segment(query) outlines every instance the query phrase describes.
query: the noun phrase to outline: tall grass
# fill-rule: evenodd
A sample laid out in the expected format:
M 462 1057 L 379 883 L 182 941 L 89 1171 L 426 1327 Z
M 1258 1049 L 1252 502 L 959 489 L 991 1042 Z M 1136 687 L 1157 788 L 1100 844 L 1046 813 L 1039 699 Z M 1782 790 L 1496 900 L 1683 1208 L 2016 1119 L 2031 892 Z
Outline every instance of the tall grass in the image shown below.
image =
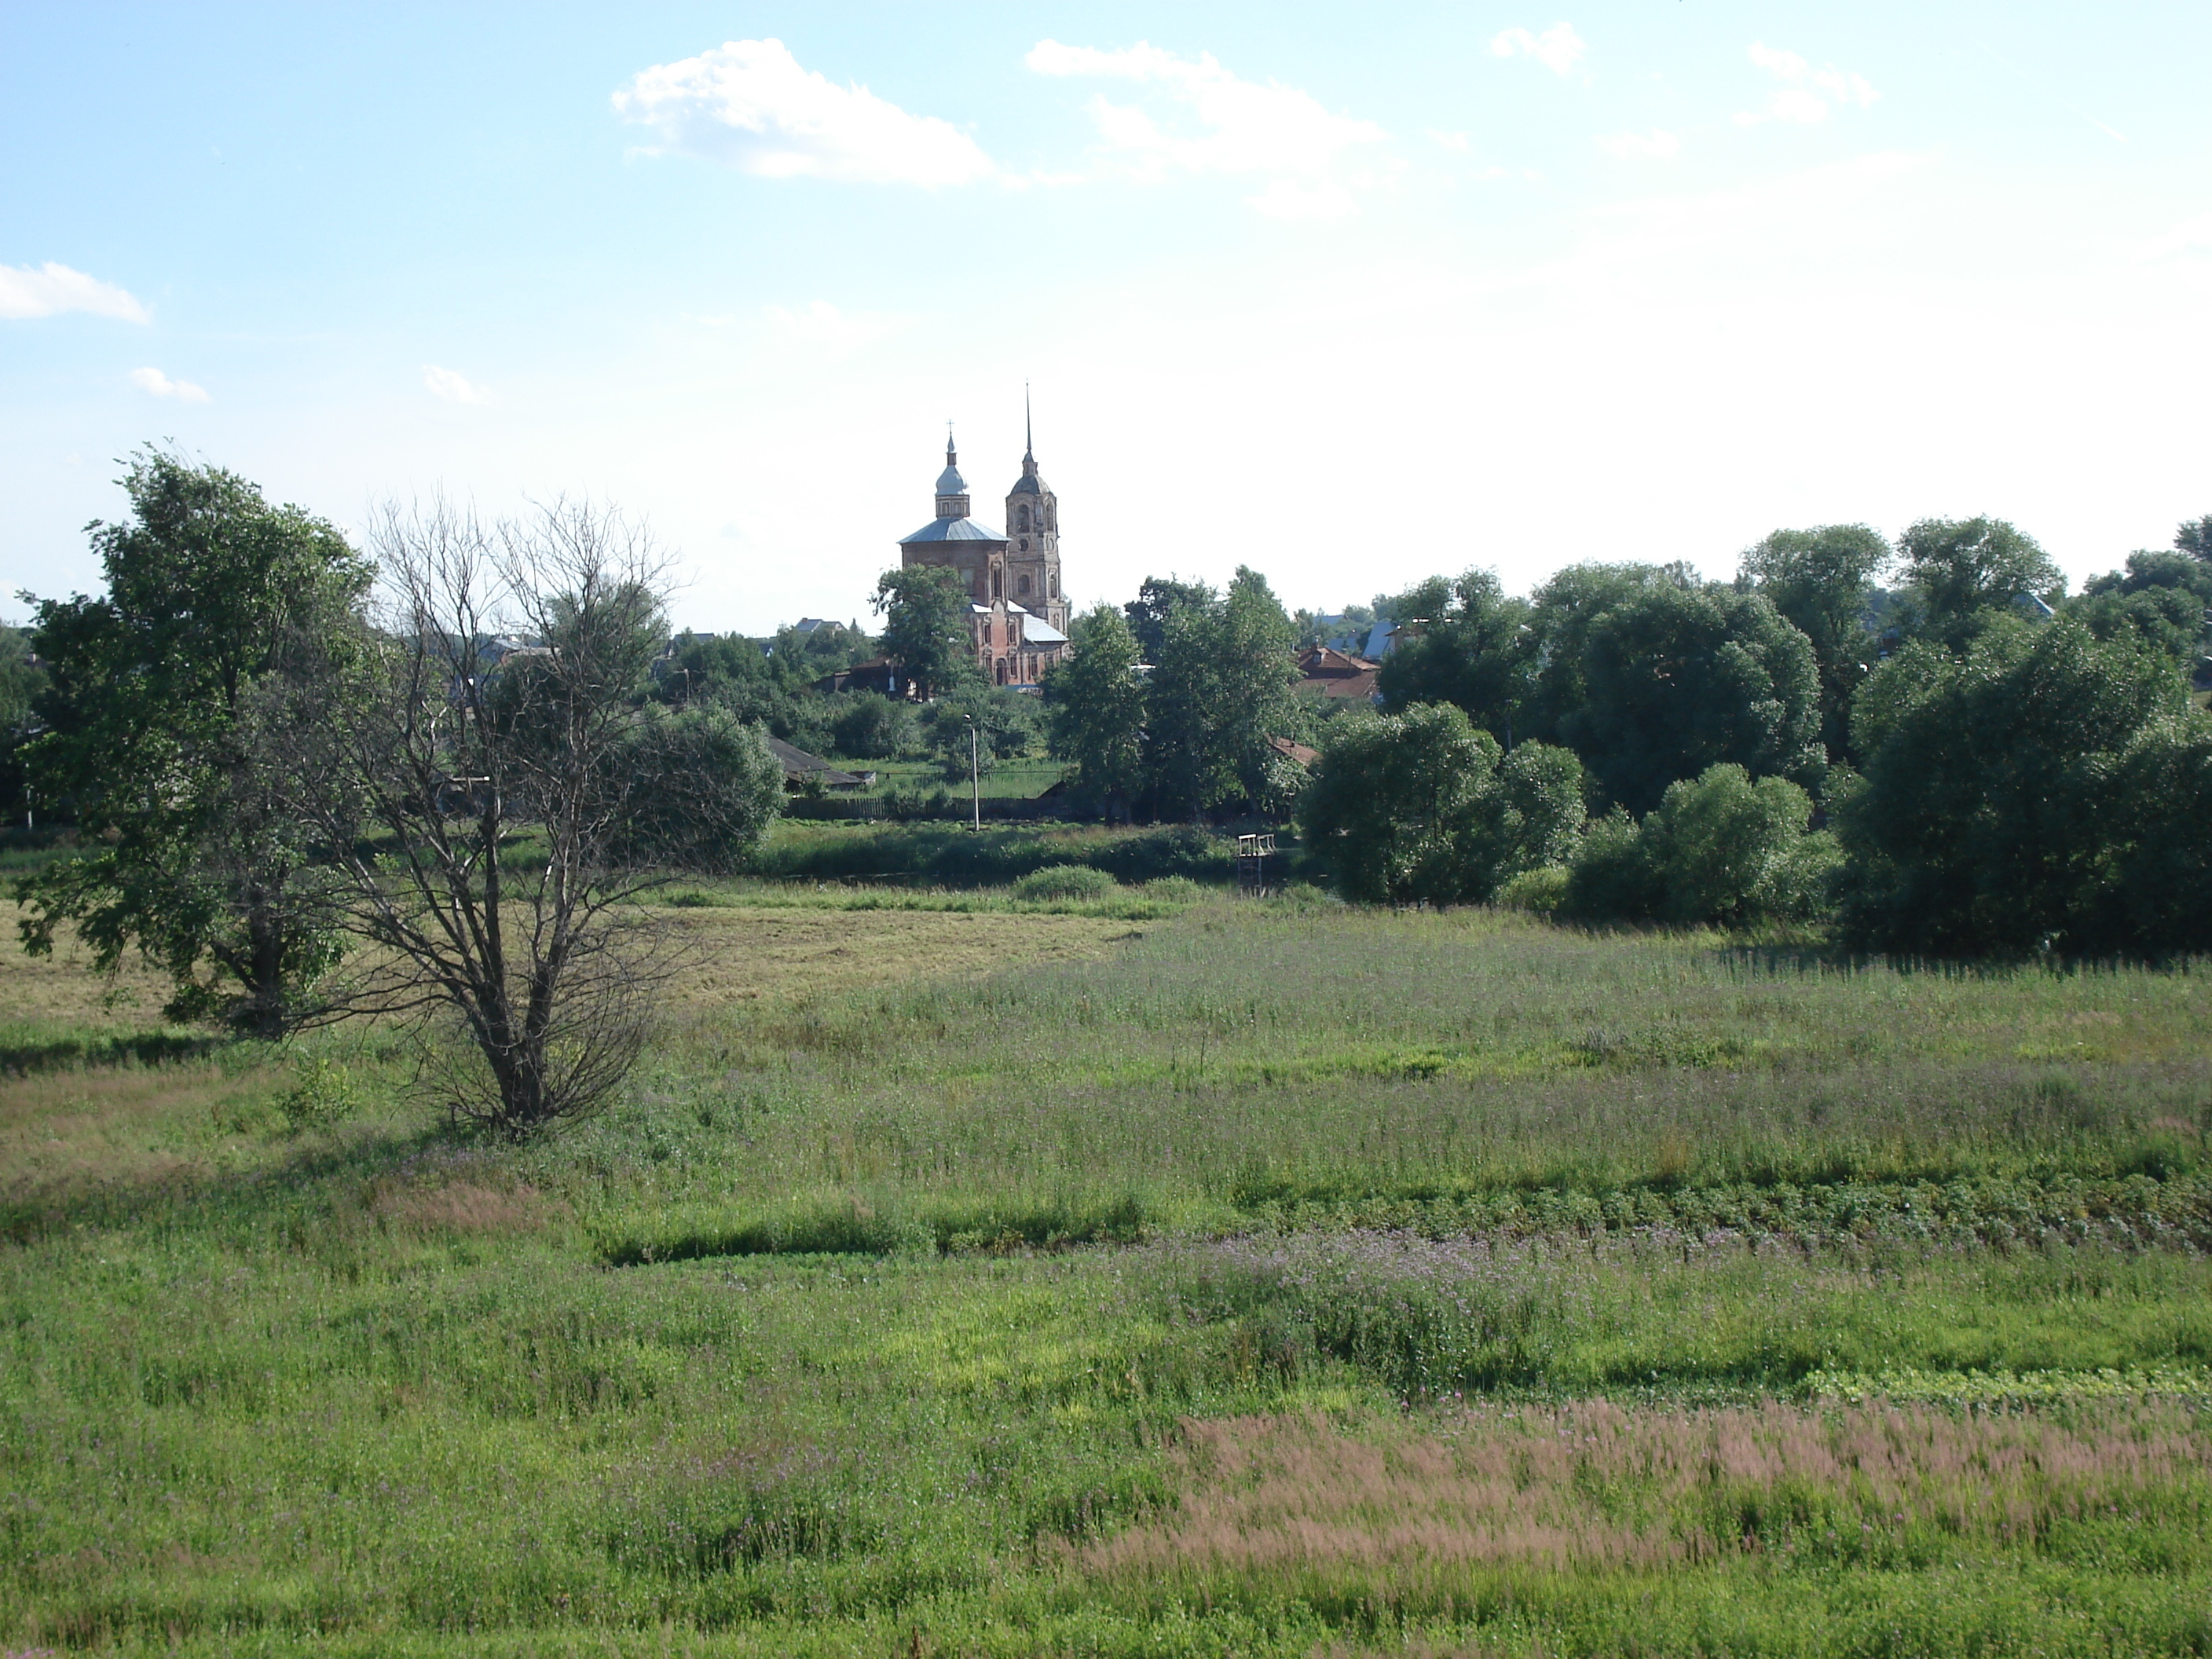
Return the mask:
M 0 1638 L 15 1645 L 225 1651 L 1309 1653 L 1330 1650 L 1873 1652 L 2181 1651 L 2209 1640 L 2205 1447 L 2207 1003 L 2191 972 L 1935 974 L 1730 951 L 1713 939 L 1585 937 L 1510 917 L 1360 915 L 1328 904 L 1213 902 L 1133 928 L 1110 955 L 952 980 L 802 979 L 780 996 L 680 1012 L 627 1099 L 563 1138 L 520 1148 L 457 1140 L 407 1107 L 400 1048 L 319 1038 L 296 1063 L 100 1045 L 113 1028 L 52 1029 L 0 1090 Z M 711 930 L 734 978 L 745 963 L 743 926 Z M 1027 916 L 971 920 L 1010 953 Z

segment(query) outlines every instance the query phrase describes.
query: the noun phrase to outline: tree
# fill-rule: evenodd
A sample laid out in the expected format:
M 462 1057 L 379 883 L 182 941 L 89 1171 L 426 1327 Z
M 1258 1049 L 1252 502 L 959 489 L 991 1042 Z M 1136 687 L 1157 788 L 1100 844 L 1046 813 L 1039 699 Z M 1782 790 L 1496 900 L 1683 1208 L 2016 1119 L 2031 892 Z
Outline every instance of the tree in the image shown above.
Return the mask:
M 1295 678 L 1291 621 L 1261 575 L 1240 566 L 1225 595 L 1198 586 L 1168 612 L 1146 701 L 1147 765 L 1151 793 L 1163 815 L 1193 817 L 1231 800 L 1264 801 L 1277 793 L 1279 757 L 1269 740 L 1296 728 L 1299 715 L 1291 688 Z
M 1071 653 L 1046 671 L 1042 685 L 1051 754 L 1075 767 L 1073 787 L 1078 796 L 1112 817 L 1129 816 L 1143 787 L 1146 687 L 1138 671 L 1139 659 L 1136 640 L 1122 612 L 1103 605 L 1079 616 L 1071 630 Z
M 969 628 L 969 600 L 966 586 L 957 572 L 945 567 L 917 565 L 884 572 L 878 583 L 872 607 L 886 619 L 879 641 L 884 653 L 915 681 L 925 698 L 939 696 L 979 677 Z
M 0 812 L 12 820 L 36 811 L 29 795 L 26 750 L 39 726 L 34 708 L 49 679 L 44 669 L 36 665 L 30 638 L 19 629 L 0 623 Z
M 1932 639 L 1911 645 L 1884 665 L 1861 693 L 1854 714 L 1855 739 L 1867 759 L 1863 782 L 1844 798 L 1839 819 L 1848 861 L 1844 921 L 1850 938 L 1881 949 L 1939 955 L 2026 954 L 2046 948 L 2087 955 L 2212 945 L 2212 857 L 2203 835 L 2206 726 L 2169 658 L 2137 638 L 2099 641 L 2080 618 L 2064 615 L 2045 628 L 2015 620 L 1989 626 L 1957 657 Z
M 783 766 L 763 741 L 760 726 L 744 721 L 726 705 L 711 699 L 678 709 L 650 703 L 639 712 L 614 759 L 619 790 L 629 804 L 609 842 L 611 857 L 634 868 L 671 869 L 721 875 L 742 869 L 784 805 Z
M 1031 696 L 984 682 L 978 677 L 933 703 L 924 713 L 921 722 L 938 755 L 942 775 L 948 783 L 969 781 L 972 764 L 980 775 L 993 772 L 1000 760 L 1025 755 L 1036 737 L 1037 713 Z M 977 738 L 971 749 L 969 738 L 971 726 Z
M 2112 572 L 2089 580 L 2081 596 L 2066 607 L 2102 640 L 2132 633 L 2193 669 L 2203 651 L 2212 611 L 2212 564 L 2182 551 L 2137 551 L 2128 557 L 2125 572 Z
M 1533 635 L 1531 647 L 1535 665 L 1534 682 L 1528 705 L 1528 735 L 1564 743 L 1565 721 L 1585 705 L 1589 697 L 1585 652 L 1589 634 L 1598 617 L 1652 586 L 1687 588 L 1697 585 L 1687 566 L 1591 563 L 1567 567 L 1557 572 L 1531 596 L 1528 622 Z
M 1583 921 L 1665 921 L 1685 926 L 1743 926 L 1763 921 L 1808 919 L 1825 908 L 1838 855 L 1833 836 L 1825 831 L 1807 833 L 1812 803 L 1803 789 L 1779 776 L 1753 780 L 1742 767 L 1724 763 L 1669 786 L 1660 804 L 1639 825 L 1620 811 L 1590 828 L 1571 870 L 1562 913 Z
M 831 710 L 828 723 L 836 752 L 842 757 L 858 760 L 882 759 L 904 753 L 918 745 L 920 733 L 914 711 L 908 703 L 893 699 L 878 691 L 865 690 L 837 694 L 830 699 Z
M 2064 577 L 2036 542 L 2007 521 L 1978 517 L 1963 520 L 1923 520 L 1910 526 L 1899 539 L 1898 549 L 1915 612 L 1906 629 L 1911 636 L 1936 638 L 1952 651 L 1964 650 L 1992 616 L 2012 611 L 2036 599 L 2055 605 L 2063 592 Z
M 122 483 L 133 510 L 126 521 L 89 527 L 107 582 L 106 597 L 38 601 L 33 641 L 52 675 L 38 708 L 46 730 L 27 750 L 37 799 L 73 810 L 84 849 L 18 883 L 26 949 L 46 954 L 64 922 L 92 947 L 96 968 L 111 972 L 134 946 L 172 979 L 171 1018 L 216 1017 L 240 1033 L 274 1038 L 317 1010 L 316 988 L 340 956 L 317 852 L 281 801 L 280 762 L 267 750 L 267 700 L 349 629 L 371 571 L 334 527 L 295 507 L 271 507 L 247 479 L 162 450 L 135 455 Z
M 1176 578 L 1146 578 L 1139 589 L 1139 598 L 1122 607 L 1139 650 L 1140 663 L 1157 664 L 1164 653 L 1169 618 L 1181 607 L 1212 605 L 1216 597 L 1212 589 L 1203 582 L 1184 582 Z
M 1716 584 L 1695 588 L 1650 582 L 1626 593 L 1589 621 L 1583 641 L 1582 672 L 1587 701 L 1560 716 L 1559 730 L 1610 798 L 1634 812 L 1651 810 L 1671 783 L 1722 763 L 1736 763 L 1755 776 L 1778 775 L 1816 788 L 1826 772 L 1820 737 L 1819 683 L 1810 643 L 1762 596 Z
M 1892 550 L 1878 532 L 1863 524 L 1775 531 L 1742 556 L 1740 583 L 1765 596 L 1781 615 L 1806 636 L 1812 647 L 1819 682 L 1822 743 L 1831 761 L 1841 763 L 1849 753 L 1849 705 L 1877 655 L 1865 624 L 1876 578 L 1892 558 Z
M 1348 900 L 1374 903 L 1469 903 L 1486 902 L 1502 882 L 1521 871 L 1559 861 L 1570 852 L 1583 817 L 1582 773 L 1572 756 L 1540 744 L 1524 744 L 1503 760 L 1497 739 L 1473 726 L 1462 709 L 1446 704 L 1418 704 L 1395 714 L 1355 714 L 1331 723 L 1322 755 L 1299 808 L 1300 830 L 1312 856 L 1327 868 L 1338 891 Z
M 1495 573 L 1472 569 L 1451 583 L 1436 577 L 1390 603 L 1392 612 L 1413 631 L 1383 659 L 1376 684 L 1385 708 L 1397 710 L 1416 702 L 1448 701 L 1465 710 L 1473 722 L 1510 748 L 1518 722 L 1521 735 L 1528 735 L 1527 706 L 1534 692 L 1537 666 L 1536 636 L 1527 601 L 1505 598 Z
M 2212 514 L 2184 523 L 2177 528 L 2173 544 L 2176 550 L 2200 560 L 2212 561 Z
M 379 509 L 369 534 L 386 583 L 386 601 L 348 694 L 290 709 L 295 810 L 314 824 L 345 883 L 348 927 L 377 948 L 349 1006 L 456 1020 L 466 1042 L 430 1049 L 453 1115 L 518 1136 L 591 1111 L 623 1079 L 651 1031 L 652 996 L 673 968 L 666 935 L 635 901 L 678 861 L 727 868 L 765 825 L 770 805 L 757 744 L 712 706 L 672 715 L 649 709 L 635 643 L 661 631 L 662 565 L 649 540 L 610 511 L 559 501 L 492 527 L 442 503 L 423 510 Z

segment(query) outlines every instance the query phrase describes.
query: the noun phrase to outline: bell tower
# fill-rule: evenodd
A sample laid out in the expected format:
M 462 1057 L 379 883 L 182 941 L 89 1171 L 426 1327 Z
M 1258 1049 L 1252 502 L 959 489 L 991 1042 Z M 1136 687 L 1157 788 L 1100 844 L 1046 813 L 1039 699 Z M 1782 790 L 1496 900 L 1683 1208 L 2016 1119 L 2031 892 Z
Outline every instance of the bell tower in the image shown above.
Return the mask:
M 1068 607 L 1061 585 L 1055 495 L 1042 479 L 1034 454 L 1033 434 L 1025 386 L 1025 448 L 1021 474 L 1006 498 L 1006 516 L 1007 598 L 1056 630 L 1065 631 Z

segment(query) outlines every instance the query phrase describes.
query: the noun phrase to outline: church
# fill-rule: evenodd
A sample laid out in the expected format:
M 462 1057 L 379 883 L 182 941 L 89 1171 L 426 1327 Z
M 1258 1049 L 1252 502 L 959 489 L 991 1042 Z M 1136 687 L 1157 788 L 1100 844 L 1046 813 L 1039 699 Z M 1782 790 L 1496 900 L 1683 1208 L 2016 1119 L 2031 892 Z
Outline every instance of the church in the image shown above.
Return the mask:
M 1056 497 L 1040 476 L 1030 434 L 1027 432 L 1021 474 L 1006 496 L 1005 531 L 975 520 L 949 428 L 945 469 L 936 480 L 934 520 L 900 542 L 902 566 L 937 565 L 958 572 L 968 590 L 969 635 L 979 668 L 996 684 L 1034 687 L 1045 669 L 1067 653 L 1067 612 L 1059 554 Z

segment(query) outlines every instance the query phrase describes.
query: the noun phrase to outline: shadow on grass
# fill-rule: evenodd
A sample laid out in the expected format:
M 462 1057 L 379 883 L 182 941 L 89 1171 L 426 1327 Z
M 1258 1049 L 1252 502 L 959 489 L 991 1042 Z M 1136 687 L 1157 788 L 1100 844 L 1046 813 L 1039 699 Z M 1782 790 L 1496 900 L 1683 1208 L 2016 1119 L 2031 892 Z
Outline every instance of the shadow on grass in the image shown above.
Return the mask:
M 0 1038 L 0 1077 L 22 1077 L 73 1067 L 131 1064 L 151 1066 L 202 1058 L 231 1041 L 221 1036 L 200 1033 L 137 1032 L 133 1033 Z

